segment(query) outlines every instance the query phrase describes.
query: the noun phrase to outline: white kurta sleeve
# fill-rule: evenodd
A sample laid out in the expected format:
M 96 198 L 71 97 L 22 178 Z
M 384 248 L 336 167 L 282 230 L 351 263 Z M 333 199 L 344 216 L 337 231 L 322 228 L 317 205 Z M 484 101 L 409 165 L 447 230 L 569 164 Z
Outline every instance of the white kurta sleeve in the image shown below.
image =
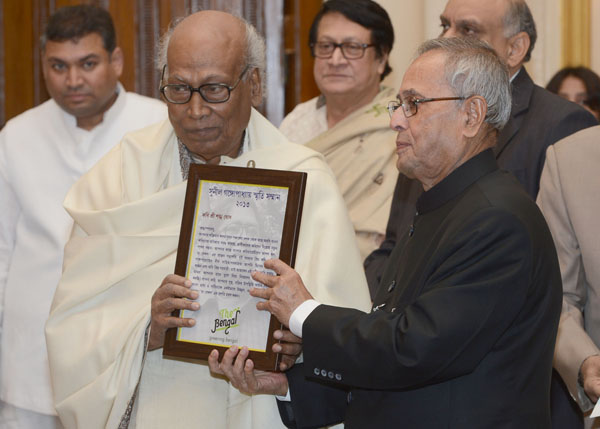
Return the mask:
M 6 175 L 8 162 L 6 158 L 6 148 L 5 133 L 0 133 L 0 206 L 2 210 L 0 217 L 0 330 L 1 328 L 4 303 L 4 294 L 7 281 L 10 264 L 14 248 L 16 233 L 16 227 L 20 212 L 20 208 L 15 194 Z

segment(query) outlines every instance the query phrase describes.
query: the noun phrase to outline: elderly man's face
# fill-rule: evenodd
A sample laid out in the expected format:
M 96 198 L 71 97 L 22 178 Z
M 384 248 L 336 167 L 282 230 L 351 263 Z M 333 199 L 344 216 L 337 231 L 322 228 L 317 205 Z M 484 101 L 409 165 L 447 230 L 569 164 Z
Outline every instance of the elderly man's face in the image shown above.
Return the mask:
M 111 55 L 104 48 L 101 36 L 96 33 L 91 33 L 75 41 L 67 41 L 61 42 L 47 41 L 42 57 L 43 72 L 48 92 L 61 108 L 76 117 L 79 125 L 85 128 L 89 128 L 86 124 L 90 123 L 94 125 L 102 119 L 102 114 L 110 107 L 116 96 L 115 92 L 118 79 L 122 71 L 122 54 L 119 48 L 115 49 Z M 98 117 L 98 121 L 94 121 L 94 117 Z
M 376 58 L 376 51 L 373 46 L 365 49 L 363 57 L 358 59 L 347 59 L 343 56 L 340 48 L 335 49 L 330 58 L 314 58 L 314 76 L 318 87 L 325 96 L 337 94 L 348 94 L 378 91 L 380 81 L 380 77 L 384 70 L 387 57 Z M 371 30 L 349 20 L 340 13 L 335 12 L 325 14 L 319 24 L 317 34 L 317 42 L 329 42 L 340 43 L 349 42 L 361 44 L 371 44 Z
M 440 17 L 442 30 L 441 37 L 473 37 L 488 43 L 505 62 L 508 59 L 510 47 L 509 40 L 504 33 L 503 19 L 507 11 L 508 4 L 508 0 L 449 0 L 444 11 Z
M 396 142 L 398 159 L 397 166 L 400 172 L 411 178 L 415 178 L 423 184 L 426 190 L 440 181 L 455 169 L 466 153 L 466 142 L 463 138 L 462 123 L 465 117 L 462 111 L 463 105 L 461 101 L 446 100 L 419 104 L 417 113 L 413 116 L 406 118 L 402 108 L 397 109 L 393 115 L 390 126 L 398 132 Z M 412 99 L 452 97 L 456 95 L 446 82 L 444 76 L 444 54 L 438 51 L 431 51 L 416 59 L 405 73 L 398 96 L 400 102 Z
M 244 130 L 248 123 L 252 106 L 256 106 L 261 102 L 260 78 L 257 69 L 249 69 L 236 88 L 231 91 L 229 101 L 222 103 L 207 103 L 197 92 L 193 93 L 191 100 L 184 104 L 168 104 L 169 117 L 177 135 L 189 150 L 211 163 L 218 163 L 222 155 L 236 157 L 240 146 Z M 195 88 L 207 83 L 221 83 L 232 86 L 237 82 L 245 67 L 244 39 L 240 37 L 235 44 L 222 35 L 216 34 L 206 43 L 198 43 L 198 34 L 195 40 L 190 40 L 186 34 L 181 34 L 175 41 L 175 34 L 168 48 L 168 76 L 165 83 L 174 84 L 187 84 Z

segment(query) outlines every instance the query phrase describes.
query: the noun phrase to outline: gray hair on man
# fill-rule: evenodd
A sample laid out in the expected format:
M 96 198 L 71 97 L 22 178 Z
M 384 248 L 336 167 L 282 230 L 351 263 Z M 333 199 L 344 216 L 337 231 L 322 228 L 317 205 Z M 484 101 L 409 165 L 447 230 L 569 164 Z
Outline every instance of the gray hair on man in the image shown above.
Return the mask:
M 537 32 L 535 22 L 531 12 L 527 4 L 524 0 L 509 0 L 508 10 L 503 18 L 504 35 L 507 39 L 521 32 L 525 32 L 528 36 L 530 40 L 530 45 L 526 54 L 523 60 L 525 62 L 529 61 L 537 39 Z
M 456 96 L 467 97 L 478 95 L 484 98 L 487 104 L 487 113 L 484 122 L 496 130 L 501 130 L 509 119 L 511 108 L 511 95 L 508 71 L 507 67 L 490 46 L 484 42 L 470 38 L 439 38 L 426 41 L 418 48 L 417 55 L 420 56 L 430 51 L 439 50 L 446 54 L 445 67 L 445 77 L 448 84 L 454 91 Z
M 241 17 L 235 16 L 244 24 L 246 31 L 246 41 L 245 62 L 249 70 L 258 69 L 260 75 L 263 99 L 266 93 L 266 48 L 264 39 L 257 31 L 254 26 Z M 177 25 L 183 21 L 186 17 L 181 17 L 172 21 L 167 31 L 164 33 L 159 42 L 155 64 L 161 72 L 167 63 L 167 56 L 168 46 L 172 35 Z M 245 81 L 251 73 L 246 73 L 243 79 Z M 165 77 L 168 76 L 168 66 L 165 72 Z

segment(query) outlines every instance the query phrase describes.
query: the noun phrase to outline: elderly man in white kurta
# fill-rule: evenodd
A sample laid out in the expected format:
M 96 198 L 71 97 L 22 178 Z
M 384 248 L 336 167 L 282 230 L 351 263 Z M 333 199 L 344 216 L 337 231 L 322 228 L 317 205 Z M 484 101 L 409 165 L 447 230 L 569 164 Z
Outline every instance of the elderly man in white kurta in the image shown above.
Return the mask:
M 53 428 L 60 427 L 53 404 L 44 333 L 44 326 L 56 286 L 60 278 L 64 247 L 72 227 L 72 220 L 62 206 L 66 193 L 76 180 L 122 139 L 125 133 L 164 119 L 167 107 L 162 102 L 127 92 L 118 82 L 123 63 L 122 52 L 115 44 L 115 35 L 110 15 L 103 9 L 90 6 L 77 6 L 60 9 L 51 17 L 43 40 L 42 63 L 46 85 L 52 99 L 10 120 L 0 133 L 0 299 L 4 302 L 1 356 L 0 428 Z
M 369 305 L 368 292 L 350 222 L 334 177 L 320 154 L 289 141 L 252 107 L 261 103 L 264 62 L 264 44 L 253 28 L 239 19 L 221 12 L 205 11 L 192 15 L 179 23 L 165 40 L 167 61 L 161 89 L 168 102 L 170 120 L 131 134 L 71 189 L 64 203 L 77 226 L 66 248 L 64 274 L 57 291 L 46 330 L 57 410 L 66 428 L 130 427 L 147 428 L 184 427 L 229 428 L 282 428 L 274 397 L 242 395 L 224 379 L 211 376 L 207 365 L 162 358 L 162 345 L 167 327 L 192 326 L 191 320 L 171 317 L 171 311 L 180 308 L 192 309 L 194 298 L 184 278 L 173 275 L 189 163 L 205 163 L 245 167 L 250 163 L 258 168 L 306 171 L 308 175 L 295 268 L 306 276 L 314 294 L 326 301 L 366 309 Z

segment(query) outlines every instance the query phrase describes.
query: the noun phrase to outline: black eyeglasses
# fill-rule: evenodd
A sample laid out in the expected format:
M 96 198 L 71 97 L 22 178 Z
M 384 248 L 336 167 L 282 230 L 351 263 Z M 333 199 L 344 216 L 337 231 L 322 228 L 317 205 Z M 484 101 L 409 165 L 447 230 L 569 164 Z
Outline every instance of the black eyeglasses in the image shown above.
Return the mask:
M 336 48 L 340 48 L 341 51 L 344 58 L 349 59 L 359 59 L 363 57 L 366 49 L 376 45 L 370 44 L 364 44 L 353 42 L 345 42 L 341 43 L 329 42 L 318 42 L 310 44 L 312 55 L 317 58 L 324 59 L 331 58 Z
M 211 103 L 222 103 L 227 102 L 230 98 L 231 93 L 238 85 L 250 66 L 248 64 L 242 72 L 233 87 L 223 83 L 207 83 L 195 88 L 187 84 L 168 84 L 160 86 L 160 91 L 168 102 L 175 104 L 185 104 L 189 102 L 194 92 L 198 92 L 204 101 Z M 163 82 L 166 65 L 164 65 L 160 82 Z
M 460 100 L 465 100 L 467 97 L 443 97 L 439 98 L 434 98 L 408 99 L 401 102 L 395 101 L 390 101 L 387 107 L 390 117 L 392 117 L 396 110 L 401 107 L 406 118 L 413 116 L 418 113 L 418 105 L 424 103 L 437 101 Z

